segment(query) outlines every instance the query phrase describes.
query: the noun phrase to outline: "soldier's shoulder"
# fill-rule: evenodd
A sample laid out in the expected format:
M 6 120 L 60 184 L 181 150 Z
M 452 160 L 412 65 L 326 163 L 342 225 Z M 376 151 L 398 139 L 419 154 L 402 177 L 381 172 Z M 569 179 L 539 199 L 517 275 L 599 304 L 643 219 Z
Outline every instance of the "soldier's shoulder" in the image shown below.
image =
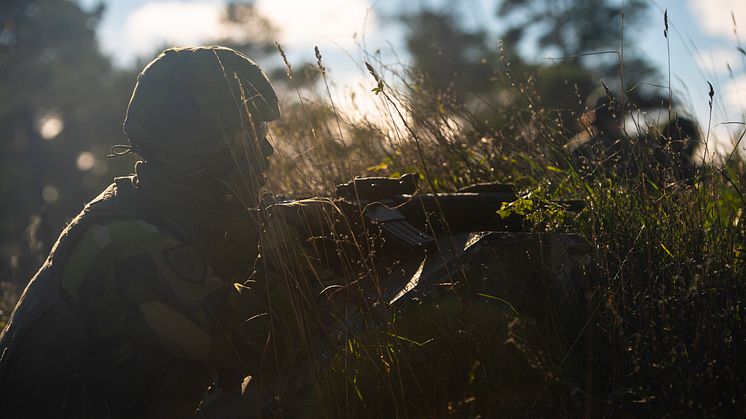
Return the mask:
M 65 289 L 71 296 L 76 297 L 80 288 L 93 271 L 103 274 L 110 269 L 127 269 L 133 272 L 140 272 L 144 269 L 151 274 L 158 273 L 195 283 L 201 283 L 208 274 L 208 269 L 192 247 L 179 240 L 166 230 L 140 219 L 112 219 L 105 223 L 91 225 L 77 242 L 65 262 L 62 282 Z
M 183 245 L 180 241 L 163 229 L 142 220 L 130 218 L 116 218 L 95 223 L 87 227 L 76 241 L 65 261 L 65 273 L 66 277 L 71 273 L 77 276 L 95 264 L 99 264 L 103 261 L 113 263 L 128 255 L 151 252 L 156 249 L 163 249 Z
M 102 249 L 112 245 L 116 246 L 119 250 L 124 250 L 135 247 L 140 247 L 147 248 L 148 245 L 178 245 L 182 243 L 168 231 L 155 225 L 143 220 L 134 218 L 116 218 L 103 223 L 97 223 L 90 227 L 81 240 L 87 240 L 91 241 L 98 247 Z

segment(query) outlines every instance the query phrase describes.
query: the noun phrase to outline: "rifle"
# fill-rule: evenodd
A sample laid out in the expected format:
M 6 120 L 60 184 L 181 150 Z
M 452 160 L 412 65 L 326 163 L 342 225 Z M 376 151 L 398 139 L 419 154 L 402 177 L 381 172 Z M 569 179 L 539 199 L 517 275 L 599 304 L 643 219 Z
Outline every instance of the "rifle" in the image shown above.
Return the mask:
M 309 235 L 318 235 L 324 231 L 323 220 L 308 215 L 319 210 L 313 208 L 331 203 L 358 227 L 379 227 L 383 232 L 389 246 L 394 245 L 399 250 L 415 251 L 419 249 L 429 253 L 436 251 L 438 238 L 473 232 L 488 231 L 521 232 L 534 227 L 518 214 L 512 213 L 506 217 L 497 214 L 503 204 L 513 202 L 519 198 L 512 184 L 490 183 L 480 183 L 461 188 L 455 192 L 426 194 L 418 193 L 416 174 L 406 174 L 398 178 L 368 177 L 357 178 L 337 186 L 335 198 L 278 202 L 280 206 L 295 206 L 299 211 L 296 215 L 305 222 Z M 585 206 L 581 200 L 557 201 L 570 212 L 578 212 Z
M 522 217 L 512 214 L 504 219 L 497 212 L 503 203 L 515 201 L 518 197 L 511 184 L 485 183 L 473 185 L 461 189 L 454 193 L 417 194 L 416 175 L 408 174 L 396 179 L 380 178 L 372 177 L 355 179 L 337 187 L 337 196 L 363 213 L 368 222 L 380 225 L 387 236 L 402 244 L 413 248 L 418 247 L 430 253 L 436 250 L 437 238 L 444 234 L 452 235 L 480 231 L 521 231 L 527 227 Z
M 406 174 L 398 178 L 362 177 L 337 186 L 336 197 L 281 201 L 270 207 L 270 212 L 280 210 L 281 215 L 312 241 L 319 261 L 339 276 L 361 278 L 361 272 L 350 272 L 349 266 L 367 265 L 367 270 L 376 272 L 375 288 L 383 302 L 392 303 L 415 287 L 414 274 L 419 273 L 418 277 L 435 276 L 490 232 L 528 232 L 535 226 L 522 216 L 515 213 L 503 216 L 497 213 L 503 205 L 519 199 L 513 184 L 483 183 L 471 185 L 449 193 L 419 193 L 416 174 Z M 583 210 L 584 202 L 575 200 L 555 202 L 571 212 Z M 364 263 L 344 261 L 342 256 L 365 259 Z

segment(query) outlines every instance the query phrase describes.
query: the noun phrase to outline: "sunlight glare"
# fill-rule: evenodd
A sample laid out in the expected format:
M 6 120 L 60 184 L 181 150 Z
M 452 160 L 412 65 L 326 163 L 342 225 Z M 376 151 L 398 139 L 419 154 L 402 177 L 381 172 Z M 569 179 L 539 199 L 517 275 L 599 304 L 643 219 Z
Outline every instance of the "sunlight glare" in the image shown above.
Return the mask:
M 689 7 L 693 15 L 698 17 L 697 21 L 704 31 L 712 35 L 723 37 L 731 40 L 735 40 L 733 16 L 735 16 L 736 24 L 741 26 L 740 31 L 742 35 L 746 30 L 746 3 L 742 0 L 720 0 L 716 1 L 708 0 L 689 0 Z
M 37 129 L 42 138 L 47 141 L 52 140 L 60 134 L 64 128 L 64 121 L 59 113 L 52 111 L 48 111 L 41 114 L 41 115 L 37 120 Z
M 376 17 L 368 1 L 364 0 L 321 0 L 310 2 L 300 2 L 292 0 L 258 0 L 255 5 L 259 13 L 271 20 L 280 30 L 281 42 L 299 48 L 327 45 L 341 47 L 349 47 L 355 44 L 355 36 L 375 27 L 376 23 Z
M 96 159 L 92 152 L 87 151 L 83 151 L 85 152 L 80 153 L 76 161 L 77 168 L 81 171 L 87 171 L 94 167 L 92 166 L 96 163 Z
M 211 1 L 186 2 L 170 1 L 148 3 L 134 11 L 128 18 L 124 29 L 131 49 L 137 54 L 142 55 L 151 54 L 157 46 L 187 45 L 201 44 L 211 40 L 220 38 L 226 33 L 221 21 L 224 6 L 223 2 Z
M 60 194 L 57 188 L 51 185 L 47 185 L 43 188 L 42 192 L 42 196 L 43 200 L 47 203 L 52 203 L 58 200 Z

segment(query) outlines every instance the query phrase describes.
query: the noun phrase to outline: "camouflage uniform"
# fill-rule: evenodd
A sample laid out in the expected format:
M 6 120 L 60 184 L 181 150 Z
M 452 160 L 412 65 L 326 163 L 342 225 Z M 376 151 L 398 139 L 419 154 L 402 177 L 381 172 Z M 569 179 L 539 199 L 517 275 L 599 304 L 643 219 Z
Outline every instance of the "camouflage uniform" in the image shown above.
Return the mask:
M 7 417 L 191 417 L 218 371 L 225 386 L 232 386 L 256 367 L 262 329 L 254 327 L 251 333 L 237 336 L 246 319 L 268 311 L 257 291 L 235 286 L 233 279 L 245 280 L 252 266 L 229 266 L 220 262 L 228 249 L 214 250 L 223 243 L 229 229 L 239 224 L 243 232 L 240 259 L 253 262 L 258 241 L 258 225 L 246 201 L 217 187 L 237 173 L 224 174 L 230 138 L 258 138 L 252 120 L 266 121 L 278 117 L 277 101 L 267 79 L 251 61 L 227 48 L 169 49 L 150 64 L 139 77 L 124 125 L 134 149 L 148 160 L 136 166 L 136 176 L 120 178 L 93 201 L 65 228 L 47 259 L 24 292 L 0 340 L 0 415 Z M 240 177 L 257 180 L 257 169 L 243 165 Z M 225 104 L 228 96 L 233 110 L 224 113 L 214 104 Z M 159 112 L 165 106 L 175 106 L 183 114 Z M 166 132 L 164 125 L 178 132 Z

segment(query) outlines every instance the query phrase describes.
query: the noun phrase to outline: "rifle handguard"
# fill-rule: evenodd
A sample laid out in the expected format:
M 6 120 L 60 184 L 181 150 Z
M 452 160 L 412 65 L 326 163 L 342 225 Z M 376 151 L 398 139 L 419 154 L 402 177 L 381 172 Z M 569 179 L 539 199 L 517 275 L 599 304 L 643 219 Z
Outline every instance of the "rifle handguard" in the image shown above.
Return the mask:
M 351 201 L 370 201 L 378 199 L 383 199 L 406 194 L 414 194 L 417 190 L 417 175 L 411 173 L 403 175 L 399 179 L 380 177 L 368 177 L 356 178 L 346 183 L 338 185 L 336 189 L 336 195 L 341 198 Z

